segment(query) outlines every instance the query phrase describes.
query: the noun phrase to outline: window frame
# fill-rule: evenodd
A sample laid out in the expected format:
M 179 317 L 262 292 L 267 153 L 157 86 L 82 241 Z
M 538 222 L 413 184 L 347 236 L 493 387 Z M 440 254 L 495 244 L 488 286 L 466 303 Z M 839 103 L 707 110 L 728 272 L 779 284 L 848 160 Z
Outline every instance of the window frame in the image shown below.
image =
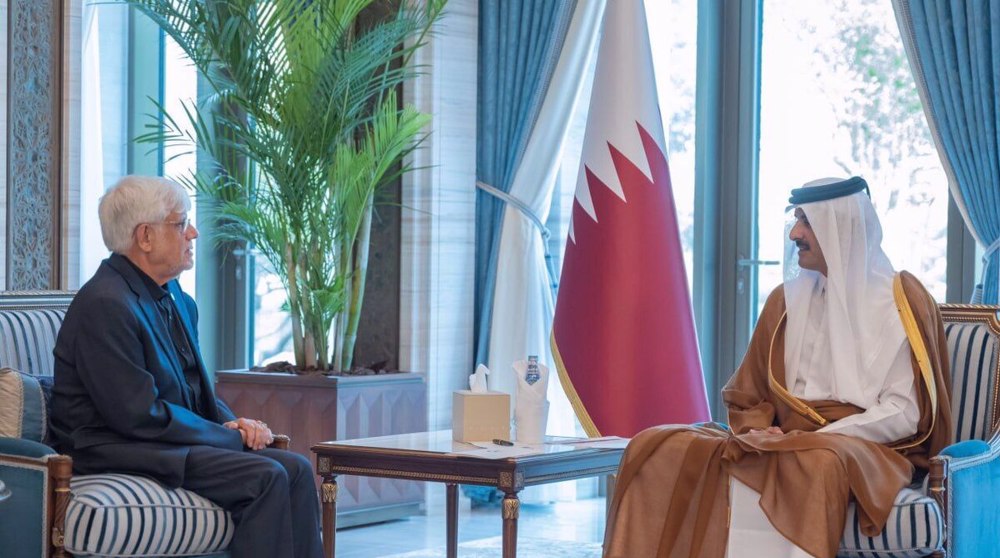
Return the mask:
M 738 263 L 753 254 L 756 243 L 757 150 L 759 135 L 759 108 L 761 0 L 734 2 L 699 0 L 695 123 L 696 175 L 693 304 L 704 375 L 711 409 L 716 419 L 725 420 L 725 410 L 719 393 L 743 357 L 751 332 L 751 306 L 755 275 L 750 267 Z

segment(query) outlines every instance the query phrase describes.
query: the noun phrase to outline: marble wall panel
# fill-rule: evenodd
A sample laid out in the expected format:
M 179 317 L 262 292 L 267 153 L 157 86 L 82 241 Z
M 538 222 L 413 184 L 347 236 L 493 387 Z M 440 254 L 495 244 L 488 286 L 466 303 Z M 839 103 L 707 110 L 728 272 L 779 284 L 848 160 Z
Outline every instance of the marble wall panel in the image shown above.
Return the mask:
M 431 133 L 425 146 L 414 156 L 413 165 L 424 169 L 407 175 L 403 187 L 403 211 L 401 264 L 400 365 L 402 369 L 427 372 L 429 381 L 429 429 L 451 428 L 451 391 L 467 387 L 467 377 L 472 372 L 473 348 L 473 299 L 475 244 L 475 201 L 478 4 L 475 0 L 453 0 L 429 45 L 418 53 L 417 64 L 425 65 L 427 72 L 405 91 L 405 99 L 432 115 Z

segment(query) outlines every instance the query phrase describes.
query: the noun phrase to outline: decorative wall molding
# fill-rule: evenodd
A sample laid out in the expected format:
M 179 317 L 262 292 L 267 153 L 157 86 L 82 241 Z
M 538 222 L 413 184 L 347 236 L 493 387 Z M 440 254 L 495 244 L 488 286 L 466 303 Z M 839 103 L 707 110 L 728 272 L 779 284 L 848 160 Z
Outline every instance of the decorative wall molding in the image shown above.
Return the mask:
M 59 104 L 61 112 L 53 116 L 60 118 L 60 179 L 58 185 L 60 200 L 60 218 L 59 227 L 60 249 L 56 256 L 59 263 L 58 284 L 53 284 L 52 288 L 75 290 L 81 286 L 81 197 L 82 175 L 81 152 L 83 139 L 82 126 L 82 94 L 83 18 L 84 0 L 63 0 L 62 29 L 61 98 Z M 88 241 L 101 243 L 101 239 L 92 237 Z M 102 113 L 102 127 L 104 118 Z
M 64 3 L 60 0 L 8 0 L 7 75 L 7 211 L 6 288 L 10 290 L 56 288 L 60 285 L 61 241 L 62 108 L 63 14 Z
M 7 229 L 6 225 L 7 205 L 7 147 L 6 143 L 7 131 L 7 114 L 6 110 L 7 102 L 8 63 L 7 59 L 8 15 L 8 0 L 0 0 L 0 138 L 3 138 L 0 142 L 0 219 L 3 219 L 3 226 L 0 226 L 0 290 L 6 289 L 6 277 Z

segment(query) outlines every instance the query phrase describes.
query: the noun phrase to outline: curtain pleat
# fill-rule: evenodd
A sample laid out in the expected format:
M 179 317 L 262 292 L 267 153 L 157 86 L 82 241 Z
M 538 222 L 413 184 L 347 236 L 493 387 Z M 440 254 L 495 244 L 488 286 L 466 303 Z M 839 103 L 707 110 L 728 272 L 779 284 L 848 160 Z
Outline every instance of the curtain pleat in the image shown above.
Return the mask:
M 1000 0 L 894 0 L 893 4 L 935 142 L 949 178 L 951 190 L 967 225 L 980 244 L 986 248 L 981 301 L 986 304 L 997 304 L 1000 261 L 1000 145 L 1000 96 L 1000 25 L 996 34 L 992 32 L 993 26 L 1000 23 Z
M 477 180 L 509 193 L 518 163 L 522 155 L 560 52 L 576 0 L 479 0 L 479 54 L 477 138 Z M 505 203 L 480 189 L 477 194 L 476 223 L 475 318 L 476 362 L 486 362 L 501 227 Z

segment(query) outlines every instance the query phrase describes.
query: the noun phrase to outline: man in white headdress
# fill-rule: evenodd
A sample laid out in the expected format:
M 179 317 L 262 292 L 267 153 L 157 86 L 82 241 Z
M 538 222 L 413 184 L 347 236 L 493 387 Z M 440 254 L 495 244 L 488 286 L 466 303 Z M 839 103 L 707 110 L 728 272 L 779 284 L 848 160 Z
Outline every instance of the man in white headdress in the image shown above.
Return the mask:
M 605 557 L 739 557 L 746 556 L 834 558 L 845 525 L 848 502 L 855 501 L 863 534 L 871 537 L 882 531 L 897 492 L 926 470 L 928 459 L 950 442 L 951 420 L 945 337 L 937 305 L 917 279 L 905 272 L 896 273 L 881 248 L 881 229 L 863 178 L 817 180 L 791 192 L 795 221 L 788 236 L 794 246 L 786 260 L 786 281 L 768 297 L 742 364 L 722 392 L 729 411 L 729 429 L 717 424 L 693 426 L 667 425 L 646 430 L 632 440 L 623 459 L 605 540 Z

